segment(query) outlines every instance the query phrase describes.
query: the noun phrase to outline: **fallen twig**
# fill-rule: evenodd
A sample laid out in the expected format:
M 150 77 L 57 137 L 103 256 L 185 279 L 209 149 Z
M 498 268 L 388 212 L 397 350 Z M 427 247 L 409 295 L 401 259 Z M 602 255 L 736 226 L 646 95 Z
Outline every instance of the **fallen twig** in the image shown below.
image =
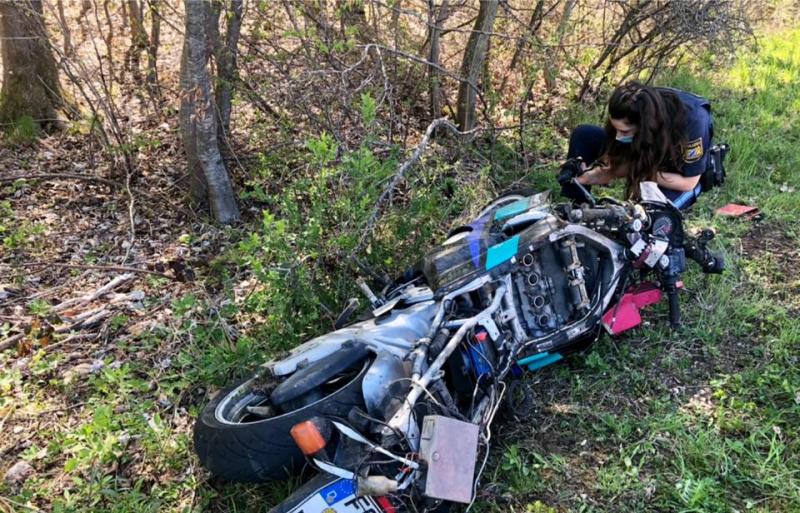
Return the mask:
M 352 261 L 356 254 L 363 250 L 367 240 L 374 228 L 384 203 L 389 200 L 395 189 L 406 173 L 421 157 L 428 145 L 432 136 L 439 127 L 444 127 L 455 134 L 463 136 L 468 135 L 478 130 L 478 128 L 465 132 L 459 131 L 457 127 L 446 118 L 439 118 L 430 123 L 421 141 L 416 147 L 409 158 L 403 162 L 390 182 L 379 198 L 360 238 L 358 243 L 350 254 L 350 260 Z
M 134 279 L 135 275 L 131 273 L 127 273 L 116 277 L 102 287 L 91 293 L 75 298 L 67 300 L 51 308 L 51 312 L 58 312 L 74 306 L 86 304 L 91 302 L 114 290 L 116 288 Z
M 43 298 L 54 294 L 61 289 L 72 286 L 77 282 L 85 278 L 89 274 L 88 270 L 79 276 L 68 280 L 64 283 L 52 287 L 27 296 L 18 297 L 6 302 L 5 306 L 13 305 L 19 303 L 26 303 L 39 298 Z M 6 278 L 9 275 L 0 275 L 0 279 Z M 27 273 L 22 273 L 17 276 L 27 276 Z
M 24 337 L 24 334 L 18 334 L 7 337 L 4 341 L 0 342 L 0 351 L 4 351 L 12 347 L 20 340 Z
M 96 314 L 105 310 L 105 306 L 101 306 L 101 307 L 90 309 L 73 316 L 65 316 L 72 325 L 66 326 L 62 326 L 56 329 L 56 333 L 62 333 L 70 330 L 76 327 L 88 319 Z
M 144 292 L 140 290 L 135 290 L 128 293 L 120 294 L 115 294 L 109 298 L 109 304 L 117 304 L 125 302 L 131 303 L 129 302 L 139 301 L 143 300 L 145 296 Z
M 15 501 L 11 499 L 0 496 L 0 504 L 10 505 L 8 511 L 14 511 L 14 506 L 24 509 L 32 511 L 36 513 L 41 513 L 43 510 L 31 505 Z
M 180 281 L 175 277 L 160 272 L 137 268 L 124 266 L 112 266 L 100 265 L 78 264 L 70 264 L 46 262 L 34 262 L 32 263 L 24 263 L 18 264 L 23 267 L 30 267 L 49 266 L 67 268 L 99 270 L 113 272 L 125 272 L 147 274 L 161 277 L 175 281 Z
M 115 189 L 127 189 L 136 190 L 137 193 L 151 200 L 156 200 L 155 197 L 141 190 L 130 187 L 129 182 L 124 183 L 118 183 L 112 180 L 93 175 L 83 174 L 72 174 L 68 173 L 60 174 L 32 174 L 9 176 L 0 176 L 0 184 L 17 181 L 22 179 L 27 180 L 78 180 L 91 181 L 101 183 Z
M 42 348 L 46 353 L 62 345 L 81 340 L 90 340 L 95 339 L 99 337 L 99 333 L 80 333 L 78 334 L 71 335 L 63 339 L 44 346 Z
M 128 203 L 129 238 L 124 258 L 122 264 L 127 263 L 128 261 L 135 242 L 135 216 L 134 212 L 135 204 L 135 200 L 132 192 L 131 183 L 131 170 L 127 168 L 126 173 L 125 189 L 129 200 Z
M 79 408 L 86 405 L 86 402 L 78 402 L 80 403 L 69 404 L 55 408 L 44 410 L 39 411 L 31 414 L 17 415 L 13 416 L 15 420 L 23 420 L 35 418 L 42 415 L 61 412 Z
M 83 334 L 74 334 L 62 340 L 43 346 L 44 351 L 49 351 L 64 344 L 80 340 L 87 340 L 99 337 L 98 333 L 85 333 Z M 0 351 L 4 351 L 12 347 L 21 340 L 22 340 L 25 334 L 16 334 L 8 338 L 0 343 Z M 66 326 L 66 327 L 55 330 L 55 333 L 68 333 L 74 326 Z M 84 324 L 83 322 L 79 322 L 74 325 L 80 325 Z
M 77 174 L 26 174 L 28 175 L 4 176 L 0 176 L 0 183 L 14 182 L 21 179 L 30 180 L 62 180 L 67 179 L 91 181 L 99 182 L 114 188 L 122 188 L 123 185 L 107 179 L 93 175 Z
M 112 312 L 104 308 L 98 309 L 100 310 L 93 311 L 91 316 L 82 316 L 81 320 L 78 321 L 67 327 L 57 329 L 56 332 L 61 333 L 67 332 L 79 329 L 87 329 L 95 327 L 102 321 L 109 317 Z

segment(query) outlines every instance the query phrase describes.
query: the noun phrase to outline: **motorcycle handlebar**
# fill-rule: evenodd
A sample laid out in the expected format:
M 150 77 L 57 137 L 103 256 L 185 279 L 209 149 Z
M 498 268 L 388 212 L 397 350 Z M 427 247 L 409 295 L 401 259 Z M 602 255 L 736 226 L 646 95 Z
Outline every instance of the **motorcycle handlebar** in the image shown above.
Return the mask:
M 572 209 L 569 213 L 569 217 L 571 221 L 584 222 L 590 222 L 602 220 L 609 222 L 621 223 L 629 220 L 633 217 L 628 209 L 622 206 L 616 205 L 610 205 L 602 208 L 592 207 L 580 208 Z

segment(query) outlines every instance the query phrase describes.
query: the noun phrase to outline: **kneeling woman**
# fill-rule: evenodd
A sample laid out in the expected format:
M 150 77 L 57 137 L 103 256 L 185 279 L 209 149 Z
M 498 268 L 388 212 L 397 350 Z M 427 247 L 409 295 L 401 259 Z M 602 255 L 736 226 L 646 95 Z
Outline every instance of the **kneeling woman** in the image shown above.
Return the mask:
M 567 158 L 582 157 L 584 163 L 600 163 L 575 179 L 583 185 L 606 185 L 616 178 L 627 179 L 626 195 L 635 199 L 642 181 L 656 181 L 664 193 L 678 208 L 685 209 L 695 202 L 701 191 L 700 177 L 706 170 L 713 129 L 709 102 L 702 97 L 674 89 L 650 87 L 636 82 L 630 82 L 616 89 L 609 100 L 608 109 L 609 118 L 604 129 L 598 126 L 580 125 L 571 134 Z

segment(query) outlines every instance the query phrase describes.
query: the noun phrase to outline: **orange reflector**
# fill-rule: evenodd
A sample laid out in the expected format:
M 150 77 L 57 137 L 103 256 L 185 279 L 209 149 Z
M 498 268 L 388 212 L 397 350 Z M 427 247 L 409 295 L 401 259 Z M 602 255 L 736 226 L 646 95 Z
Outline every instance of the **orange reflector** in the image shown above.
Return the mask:
M 290 431 L 292 437 L 297 445 L 306 456 L 314 455 L 325 447 L 326 442 L 316 425 L 312 421 L 308 420 L 297 424 L 292 427 Z

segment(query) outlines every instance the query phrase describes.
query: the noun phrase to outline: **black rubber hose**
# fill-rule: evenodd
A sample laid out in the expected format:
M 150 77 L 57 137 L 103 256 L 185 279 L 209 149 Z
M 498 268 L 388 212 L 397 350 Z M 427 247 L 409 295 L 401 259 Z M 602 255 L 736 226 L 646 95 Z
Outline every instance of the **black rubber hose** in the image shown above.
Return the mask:
M 667 289 L 667 293 L 669 302 L 669 311 L 670 327 L 677 330 L 681 325 L 681 319 L 679 298 L 677 289 L 673 284 Z

